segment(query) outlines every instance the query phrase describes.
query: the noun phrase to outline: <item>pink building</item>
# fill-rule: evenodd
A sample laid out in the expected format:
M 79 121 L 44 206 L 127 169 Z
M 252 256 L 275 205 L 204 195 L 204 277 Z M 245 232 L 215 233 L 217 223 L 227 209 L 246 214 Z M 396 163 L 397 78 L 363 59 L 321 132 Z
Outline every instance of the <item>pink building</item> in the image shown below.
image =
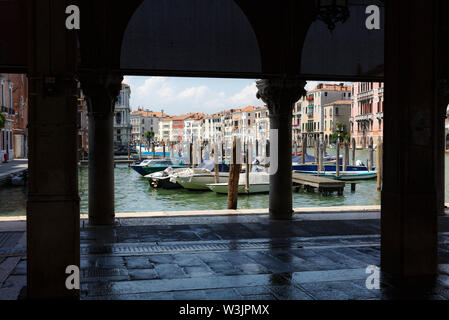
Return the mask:
M 350 127 L 351 133 L 351 138 L 355 139 L 357 148 L 367 148 L 371 137 L 373 139 L 374 145 L 377 145 L 377 137 L 383 137 L 383 115 L 384 93 L 384 83 L 357 82 L 353 84 L 352 91 L 352 95 L 353 99 L 351 109 Z

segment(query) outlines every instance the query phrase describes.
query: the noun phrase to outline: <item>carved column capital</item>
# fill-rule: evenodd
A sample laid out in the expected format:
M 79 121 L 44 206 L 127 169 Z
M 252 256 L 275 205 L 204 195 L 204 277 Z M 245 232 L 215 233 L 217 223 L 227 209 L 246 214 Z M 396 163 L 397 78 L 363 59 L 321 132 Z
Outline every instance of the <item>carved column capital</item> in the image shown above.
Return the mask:
M 91 113 L 97 114 L 102 113 L 113 113 L 115 101 L 120 92 L 123 79 L 123 75 L 115 73 L 89 72 L 85 72 L 79 75 L 79 79 L 81 83 L 81 87 L 87 99 L 89 111 Z
M 293 105 L 303 96 L 307 93 L 304 88 L 306 84 L 306 81 L 295 77 L 286 77 L 284 78 L 279 78 L 259 80 L 255 83 L 258 89 L 257 98 L 260 99 L 266 103 L 271 114 L 291 114 Z

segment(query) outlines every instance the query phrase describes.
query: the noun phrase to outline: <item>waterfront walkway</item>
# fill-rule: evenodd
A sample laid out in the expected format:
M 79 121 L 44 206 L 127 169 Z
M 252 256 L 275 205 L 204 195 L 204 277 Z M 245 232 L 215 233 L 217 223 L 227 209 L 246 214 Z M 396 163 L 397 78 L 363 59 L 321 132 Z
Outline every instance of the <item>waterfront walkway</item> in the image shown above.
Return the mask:
M 15 159 L 11 160 L 6 163 L 0 163 L 0 182 L 5 180 L 11 177 L 11 175 L 17 174 L 22 172 L 28 169 L 28 159 Z
M 449 215 L 439 217 L 439 270 L 440 274 L 434 284 L 416 293 L 412 287 L 401 291 L 385 274 L 381 280 L 381 288 L 372 290 L 365 287 L 367 265 L 380 265 L 380 212 L 356 212 L 327 213 L 313 212 L 295 214 L 293 221 L 270 221 L 266 214 L 216 215 L 205 215 L 161 216 L 144 217 L 142 213 L 132 218 L 119 218 L 116 227 L 89 227 L 85 221 L 81 220 L 81 299 L 385 299 L 406 298 L 449 299 Z M 18 221 L 11 217 L 5 217 L 0 223 L 0 299 L 15 299 L 26 284 L 25 233 L 24 221 Z

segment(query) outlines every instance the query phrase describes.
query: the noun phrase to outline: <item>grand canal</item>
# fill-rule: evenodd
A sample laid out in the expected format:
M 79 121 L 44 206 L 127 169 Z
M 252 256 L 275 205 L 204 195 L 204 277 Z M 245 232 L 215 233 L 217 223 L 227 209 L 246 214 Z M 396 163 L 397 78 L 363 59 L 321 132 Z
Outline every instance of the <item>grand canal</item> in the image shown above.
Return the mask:
M 115 206 L 116 212 L 174 211 L 194 210 L 226 209 L 227 195 L 218 195 L 212 192 L 194 192 L 183 189 L 167 190 L 150 188 L 148 181 L 135 172 L 126 165 L 117 165 L 115 172 Z M 371 205 L 380 204 L 380 193 L 376 189 L 376 180 L 360 181 L 355 192 L 351 192 L 348 184 L 342 197 L 335 194 L 328 196 L 322 196 L 316 193 L 293 193 L 293 204 L 295 208 L 319 206 L 338 206 Z M 26 187 L 2 186 L 0 190 L 0 216 L 25 215 L 26 209 Z M 242 209 L 256 209 L 268 207 L 268 194 L 239 196 L 238 207 Z M 88 166 L 80 166 L 79 171 L 79 188 L 81 213 L 88 213 Z M 356 158 L 366 163 L 368 156 L 368 151 L 357 151 Z M 445 176 L 447 184 L 449 181 L 449 154 L 446 154 L 446 169 Z M 449 193 L 447 187 L 444 200 L 449 203 Z M 335 154 L 335 149 L 329 149 L 328 154 Z M 313 154 L 312 149 L 308 153 Z

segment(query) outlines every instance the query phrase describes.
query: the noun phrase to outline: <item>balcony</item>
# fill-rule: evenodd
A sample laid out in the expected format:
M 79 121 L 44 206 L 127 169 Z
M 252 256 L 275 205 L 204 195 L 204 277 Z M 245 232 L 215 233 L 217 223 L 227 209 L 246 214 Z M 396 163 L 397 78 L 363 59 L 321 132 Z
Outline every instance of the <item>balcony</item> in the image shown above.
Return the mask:
M 369 90 L 369 91 L 358 93 L 357 98 L 359 100 L 363 100 L 371 98 L 373 96 L 374 92 L 373 90 Z
M 359 115 L 355 116 L 355 121 L 366 121 L 371 119 L 372 118 L 372 114 L 371 113 L 367 114 Z
M 383 119 L 383 112 L 380 112 L 376 113 L 376 118 L 379 119 Z
M 1 112 L 6 113 L 11 115 L 15 115 L 15 110 L 11 108 L 8 108 L 4 106 L 1 106 Z

